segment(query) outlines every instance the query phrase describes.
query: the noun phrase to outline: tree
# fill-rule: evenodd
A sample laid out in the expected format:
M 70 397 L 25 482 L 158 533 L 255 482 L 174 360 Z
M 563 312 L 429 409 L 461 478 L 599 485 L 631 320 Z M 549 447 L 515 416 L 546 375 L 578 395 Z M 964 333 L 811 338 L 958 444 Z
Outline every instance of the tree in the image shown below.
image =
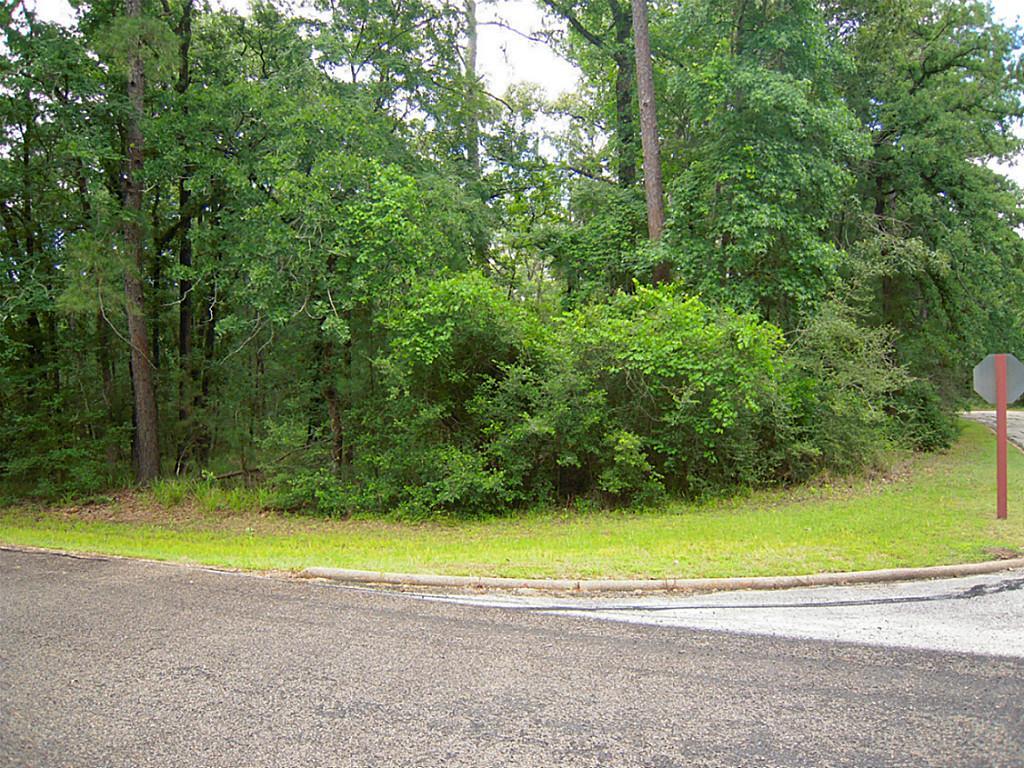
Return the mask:
M 860 209 L 846 212 L 839 234 L 856 257 L 857 279 L 872 322 L 898 328 L 900 357 L 950 395 L 967 390 L 967 370 L 988 351 L 1024 343 L 1024 329 L 1015 298 L 1024 292 L 1024 241 L 1018 234 L 1024 212 L 1022 190 L 985 166 L 990 159 L 1013 157 L 1023 146 L 1013 129 L 1024 113 L 1024 71 L 1021 64 L 1021 31 L 996 23 L 986 3 L 928 0 L 864 2 L 855 0 L 827 5 L 833 45 L 847 54 L 854 64 L 838 79 L 845 100 L 870 135 L 870 154 L 857 170 Z
M 128 95 L 131 109 L 126 119 L 126 159 L 123 196 L 126 219 L 124 226 L 125 246 L 130 262 L 123 276 L 127 306 L 134 404 L 136 480 L 142 484 L 157 478 L 160 471 L 159 433 L 154 374 L 156 363 L 150 356 L 142 276 L 145 266 L 141 218 L 143 198 L 144 138 L 141 127 L 144 110 L 145 76 L 141 36 L 137 32 L 129 50 Z M 141 0 L 125 0 L 126 17 L 136 23 L 142 20 Z
M 191 0 L 78 4 L 73 25 L 42 24 L 23 4 L 4 10 L 0 88 L 0 483 L 18 493 L 98 492 L 128 475 L 151 480 L 174 445 L 176 473 L 265 479 L 329 509 L 479 510 L 591 492 L 624 499 L 666 487 L 682 492 L 803 477 L 802 469 L 854 469 L 887 439 L 934 447 L 950 440 L 945 408 L 966 389 L 968 361 L 992 345 L 1024 343 L 1024 320 L 1015 301 L 1024 291 L 1021 191 L 984 165 L 1021 148 L 1011 129 L 1024 113 L 1019 31 L 994 24 L 985 5 L 944 0 L 689 0 L 684 5 L 544 0 L 567 27 L 554 43 L 582 67 L 581 89 L 553 106 L 529 85 L 491 96 L 475 65 L 477 0 L 319 0 L 313 15 L 266 1 L 234 14 Z M 568 117 L 568 129 L 554 133 L 542 125 L 546 110 Z M 641 130 L 649 206 L 637 181 Z M 733 386 L 742 371 L 753 401 Z M 833 424 L 820 440 L 810 426 Z M 669 195 L 656 192 L 659 167 Z M 910 385 L 898 362 L 920 377 Z
M 662 36 L 679 41 L 665 61 L 669 86 L 664 110 L 668 137 L 666 173 L 673 200 L 666 240 L 674 251 L 681 277 L 689 288 L 732 304 L 758 310 L 766 318 L 788 329 L 796 327 L 837 284 L 844 255 L 833 239 L 833 221 L 842 209 L 854 184 L 854 166 L 868 151 L 862 129 L 839 95 L 835 79 L 846 63 L 829 45 L 826 24 L 811 0 L 776 0 L 765 4 L 740 0 L 734 3 L 694 2 L 683 7 L 667 20 Z
M 647 16 L 646 0 L 632 0 L 637 81 L 641 126 L 641 134 L 644 158 L 644 181 L 647 209 L 649 237 L 653 241 L 660 241 L 665 222 L 664 196 L 661 165 L 653 71 Z M 654 270 L 653 279 L 655 283 L 668 282 L 671 275 L 669 262 L 661 260 Z

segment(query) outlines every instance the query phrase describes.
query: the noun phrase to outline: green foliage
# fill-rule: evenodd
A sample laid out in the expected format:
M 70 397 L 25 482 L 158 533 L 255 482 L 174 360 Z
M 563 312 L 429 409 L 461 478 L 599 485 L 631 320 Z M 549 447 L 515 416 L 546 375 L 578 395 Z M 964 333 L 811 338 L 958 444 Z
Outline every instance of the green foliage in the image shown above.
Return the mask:
M 376 509 L 408 518 L 441 515 L 473 516 L 559 498 L 601 493 L 610 500 L 649 500 L 666 491 L 693 496 L 720 492 L 736 485 L 758 486 L 827 468 L 850 472 L 878 455 L 889 421 L 878 403 L 905 379 L 891 363 L 887 334 L 863 330 L 842 313 L 809 327 L 791 353 L 778 330 L 753 316 L 712 308 L 671 288 L 643 288 L 545 320 L 476 273 L 424 284 L 384 318 L 380 333 L 388 339 L 375 365 L 386 397 L 373 400 L 356 416 L 358 434 L 351 480 L 341 482 L 322 473 L 302 479 L 320 511 Z
M 949 448 L 960 433 L 957 418 L 944 405 L 934 385 L 919 379 L 909 382 L 890 396 L 887 406 L 891 414 L 893 439 L 904 447 L 921 451 L 934 451 Z
M 573 184 L 570 205 L 571 220 L 562 224 L 554 224 L 540 231 L 537 236 L 538 247 L 565 282 L 567 304 L 584 304 L 592 300 L 600 300 L 617 291 L 631 290 L 634 281 L 650 273 L 652 262 L 640 245 L 646 232 L 644 201 L 638 189 L 625 189 L 591 181 L 584 181 Z
M 968 395 L 970 367 L 993 349 L 1020 349 L 1024 339 L 1017 299 L 1024 291 L 1024 240 L 1019 234 L 1024 206 L 1021 189 L 985 166 L 988 159 L 1013 157 L 1023 146 L 1013 129 L 1024 113 L 1024 68 L 1021 63 L 1021 30 L 997 24 L 987 3 L 943 0 L 880 1 L 832 3 L 833 45 L 854 63 L 838 81 L 843 98 L 871 135 L 871 156 L 858 170 L 857 194 L 862 210 L 848 212 L 843 226 L 855 267 L 865 258 L 876 274 L 867 282 L 869 322 L 896 328 L 898 353 L 914 375 L 932 382 L 947 408 Z M 901 407 L 911 407 L 924 402 L 913 395 Z
M 177 478 L 156 480 L 148 489 L 149 496 L 158 504 L 168 510 L 192 505 L 201 515 L 218 516 L 226 514 L 239 514 L 254 513 L 268 508 L 271 504 L 274 493 L 270 488 L 252 488 L 241 485 L 228 485 L 219 483 L 211 476 L 200 479 Z
M 672 210 L 668 237 L 675 251 L 678 270 L 690 288 L 752 310 L 788 329 L 800 323 L 835 284 L 843 254 L 830 237 L 830 225 L 854 182 L 851 164 L 867 155 L 866 136 L 834 88 L 834 77 L 848 62 L 827 45 L 827 28 L 815 3 L 805 0 L 787 0 L 781 3 L 732 5 L 713 2 L 687 3 L 677 13 L 667 28 L 680 38 L 684 58 L 669 70 L 668 125 L 680 125 L 679 138 L 671 142 L 666 176 L 676 205 Z
M 1008 520 L 996 520 L 992 508 L 992 473 L 996 445 L 985 427 L 971 423 L 949 453 L 903 457 L 887 476 L 820 483 L 790 494 L 775 489 L 702 502 L 669 501 L 632 515 L 579 500 L 571 510 L 561 506 L 531 510 L 514 518 L 402 526 L 377 520 L 337 521 L 307 520 L 253 511 L 223 521 L 196 514 L 188 506 L 156 524 L 137 522 L 108 499 L 100 515 L 76 516 L 65 510 L 41 510 L 35 504 L 0 508 L 0 540 L 11 544 L 200 563 L 223 568 L 285 571 L 320 566 L 380 571 L 565 578 L 664 578 L 793 574 L 934 565 L 990 560 L 992 548 L 1024 548 L 1024 516 L 1011 514 Z M 1024 498 L 1024 456 L 1014 450 L 1009 457 L 1010 498 Z
M 821 470 L 829 469 L 841 472 L 850 472 L 876 460 L 888 445 L 888 437 L 894 432 L 885 405 L 891 395 L 909 385 L 909 376 L 893 361 L 892 334 L 891 330 L 866 328 L 858 322 L 853 312 L 841 303 L 833 301 L 826 304 L 797 335 L 793 345 L 793 367 L 789 373 L 788 385 L 795 394 L 794 432 L 790 435 L 797 450 L 788 460 L 787 475 L 793 479 L 803 479 Z
M 133 273 L 144 287 L 145 356 L 154 370 L 163 470 L 183 479 L 153 490 L 169 503 L 183 496 L 213 513 L 267 502 L 259 493 L 198 479 L 230 473 L 268 478 L 284 505 L 336 516 L 373 512 L 406 516 L 481 515 L 555 499 L 593 504 L 642 502 L 663 493 L 699 496 L 863 467 L 887 445 L 942 449 L 955 434 L 951 413 L 969 391 L 969 367 L 987 351 L 1024 346 L 1022 191 L 985 165 L 1021 149 L 1013 128 L 1024 113 L 1020 30 L 996 24 L 984 3 L 947 0 L 868 0 L 653 4 L 651 14 L 669 224 L 664 240 L 648 242 L 639 166 L 629 5 L 618 0 L 544 4 L 567 27 L 550 41 L 582 68 L 581 90 L 549 105 L 537 89 L 520 85 L 495 99 L 465 61 L 468 16 L 461 0 L 317 2 L 315 18 L 267 1 L 238 14 L 183 0 L 167 0 L 128 20 L 117 3 L 83 3 L 69 28 L 43 22 L 20 3 L 6 10 L 0 65 L 0 478 L 5 493 L 88 494 L 124 480 L 133 456 L 133 407 L 124 276 Z M 125 247 L 127 53 L 141 43 L 145 71 L 143 205 L 132 215 L 145 240 L 139 266 Z M 663 262 L 675 266 L 675 285 L 643 287 Z
M 293 472 L 278 480 L 277 490 L 272 503 L 274 507 L 285 510 L 302 509 L 310 513 L 326 517 L 347 517 L 353 510 L 353 500 L 351 490 L 340 483 L 336 475 L 325 468 Z
M 688 494 L 717 490 L 734 483 L 755 484 L 765 479 L 743 447 L 749 416 L 760 411 L 774 386 L 782 339 L 777 329 L 749 315 L 714 309 L 694 298 L 687 298 L 674 289 L 639 289 L 634 295 L 617 295 L 609 303 L 580 309 L 565 318 L 562 340 L 573 351 L 576 365 L 603 392 L 616 426 L 641 438 L 650 463 L 669 489 Z
M 616 497 L 635 497 L 639 500 L 648 501 L 661 494 L 661 477 L 652 467 L 644 450 L 644 441 L 638 436 L 625 430 L 620 430 L 607 436 L 604 447 L 609 457 L 610 466 L 603 470 L 597 480 L 597 489 Z

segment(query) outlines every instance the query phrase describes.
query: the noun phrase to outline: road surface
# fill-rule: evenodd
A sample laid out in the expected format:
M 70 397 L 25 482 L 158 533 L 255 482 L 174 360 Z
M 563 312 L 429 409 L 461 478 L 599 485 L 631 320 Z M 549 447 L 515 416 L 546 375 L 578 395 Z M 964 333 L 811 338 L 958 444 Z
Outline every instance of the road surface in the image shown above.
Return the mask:
M 139 562 L 0 551 L 0 766 L 504 766 L 1023 766 L 1024 757 L 1024 658 L 908 647 L 841 642 L 653 624 L 638 610 L 630 621 L 609 620 L 586 604 L 548 606 L 520 598 L 511 605 L 467 604 L 466 599 L 400 594 Z M 1005 588 L 977 589 L 968 597 L 923 602 L 976 607 L 1021 623 L 1017 572 L 979 581 Z M 630 612 L 604 604 L 604 612 L 620 620 Z M 758 629 L 741 617 L 732 629 Z M 648 614 L 671 616 L 643 602 Z M 954 582 L 946 590 L 974 589 Z

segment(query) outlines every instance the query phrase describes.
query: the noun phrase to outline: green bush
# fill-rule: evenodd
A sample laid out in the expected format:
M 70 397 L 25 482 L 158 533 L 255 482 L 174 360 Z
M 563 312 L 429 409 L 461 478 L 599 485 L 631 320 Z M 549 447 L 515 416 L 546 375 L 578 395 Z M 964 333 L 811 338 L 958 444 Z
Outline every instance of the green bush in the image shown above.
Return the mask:
M 933 451 L 948 448 L 956 438 L 959 432 L 956 416 L 945 406 L 934 384 L 915 378 L 890 396 L 887 406 L 891 416 L 891 428 L 894 441 L 907 448 L 922 451 Z
M 548 500 L 597 493 L 617 501 L 652 498 L 667 490 L 689 494 L 717 491 L 732 484 L 764 484 L 772 473 L 757 450 L 750 450 L 750 418 L 778 397 L 776 380 L 783 344 L 779 330 L 750 316 L 711 308 L 670 288 L 643 288 L 545 322 L 479 275 L 465 275 L 429 284 L 388 315 L 381 332 L 390 340 L 376 365 L 389 396 L 360 415 L 352 485 L 365 506 L 411 518 L 441 514 L 476 515 Z
M 851 472 L 873 461 L 886 446 L 911 433 L 912 422 L 893 417 L 894 394 L 912 392 L 910 378 L 892 362 L 889 331 L 864 329 L 846 307 L 828 303 L 788 344 L 779 329 L 752 315 L 710 306 L 675 287 L 641 288 L 547 319 L 479 274 L 465 274 L 424 284 L 378 319 L 379 353 L 373 364 L 376 391 L 385 395 L 360 400 L 343 418 L 353 450 L 351 463 L 336 470 L 297 471 L 284 482 L 284 499 L 287 506 L 303 504 L 326 516 L 372 513 L 416 519 L 443 516 L 478 516 L 553 501 L 588 497 L 611 503 L 645 502 L 665 493 L 692 496 L 723 493 L 732 488 L 802 480 L 822 471 Z
M 792 413 L 780 446 L 786 479 L 801 480 L 823 470 L 848 473 L 874 462 L 891 443 L 892 431 L 886 404 L 891 394 L 910 383 L 909 375 L 893 361 L 892 332 L 885 328 L 868 328 L 858 323 L 852 310 L 839 302 L 826 302 L 797 334 L 790 351 L 790 364 L 783 376 Z
M 352 487 L 340 481 L 338 477 L 328 469 L 322 467 L 314 470 L 300 470 L 279 478 L 277 485 L 277 493 L 267 504 L 276 508 L 286 510 L 300 509 L 327 517 L 346 517 L 361 508 L 362 503 Z
M 490 383 L 504 378 L 503 370 L 510 365 L 521 365 L 531 370 L 541 366 L 540 360 L 550 343 L 541 321 L 513 301 L 482 275 L 470 274 L 425 284 L 380 320 L 380 333 L 389 343 L 374 364 L 384 395 L 354 410 L 351 417 L 358 426 L 354 439 L 353 492 L 364 508 L 410 517 L 453 513 L 463 515 L 479 514 L 522 502 L 524 497 L 516 492 L 515 473 L 488 460 L 483 425 L 474 409 L 480 394 Z
M 2 413 L 4 425 L 0 429 L 0 437 L 10 450 L 0 453 L 0 483 L 14 491 L 18 495 L 49 499 L 86 497 L 125 483 L 129 480 L 126 467 L 110 463 L 106 457 L 104 441 L 90 438 L 64 423 L 62 432 L 46 424 L 42 417 L 24 414 Z
M 661 495 L 663 478 L 649 463 L 643 440 L 638 436 L 625 430 L 620 430 L 607 436 L 605 443 L 606 454 L 609 465 L 602 472 L 597 481 L 597 486 L 600 490 L 620 498 L 634 499 L 646 501 Z
M 642 441 L 647 461 L 668 490 L 689 495 L 713 492 L 731 484 L 762 484 L 770 474 L 748 449 L 751 419 L 774 399 L 784 340 L 778 329 L 752 316 L 707 306 L 698 299 L 681 295 L 676 288 L 638 288 L 635 294 L 618 294 L 609 303 L 587 307 L 565 316 L 561 322 L 561 343 L 573 350 L 573 363 L 602 392 L 607 404 L 611 431 L 625 430 Z M 610 460 L 604 444 L 600 445 L 599 463 Z

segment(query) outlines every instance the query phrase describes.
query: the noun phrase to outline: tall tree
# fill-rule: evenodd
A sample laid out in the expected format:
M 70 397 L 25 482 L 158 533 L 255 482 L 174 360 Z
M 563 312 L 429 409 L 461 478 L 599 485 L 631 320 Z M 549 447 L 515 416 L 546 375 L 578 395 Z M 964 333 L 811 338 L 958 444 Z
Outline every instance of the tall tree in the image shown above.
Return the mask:
M 642 144 L 644 160 L 644 182 L 649 236 L 652 241 L 660 241 L 665 223 L 664 195 L 658 131 L 653 69 L 647 13 L 646 0 L 632 0 L 634 39 Z M 653 278 L 654 283 L 668 282 L 671 276 L 670 263 L 662 259 L 655 268 Z
M 467 111 L 467 121 L 466 152 L 471 170 L 478 178 L 480 174 L 480 147 L 479 126 L 480 120 L 479 111 L 476 107 L 479 89 L 477 68 L 478 46 L 477 0 L 465 0 L 466 32 L 467 42 L 465 52 L 465 72 L 467 87 L 466 95 Z
M 837 284 L 844 255 L 833 238 L 833 217 L 842 210 L 854 183 L 854 165 L 868 150 L 862 130 L 838 93 L 836 79 L 844 63 L 840 54 L 828 47 L 828 30 L 814 0 L 775 0 L 768 2 L 697 0 L 678 8 L 666 21 L 661 34 L 678 42 L 666 62 L 667 97 L 662 115 L 667 122 L 666 177 L 673 196 L 667 238 L 688 288 L 732 304 L 755 310 L 784 328 L 795 328 Z
M 846 0 L 826 6 L 833 44 L 853 62 L 838 80 L 845 100 L 870 135 L 870 156 L 858 169 L 857 193 L 862 211 L 845 216 L 842 235 L 857 259 L 872 321 L 899 329 L 897 345 L 902 360 L 949 394 L 963 391 L 972 362 L 990 350 L 1024 343 L 1024 320 L 1019 313 L 1019 297 L 1024 290 L 1024 241 L 1018 231 L 1024 216 L 1024 197 L 1018 187 L 987 167 L 990 159 L 1014 157 L 1023 147 L 1014 130 L 1024 113 L 1024 67 L 1021 30 L 997 23 L 987 3 L 946 0 Z
M 142 279 L 145 267 L 142 222 L 144 151 L 144 138 L 141 125 L 144 113 L 145 75 L 140 27 L 133 31 L 128 64 L 128 94 L 130 105 L 125 127 L 127 145 L 123 197 L 126 219 L 124 225 L 124 242 L 129 261 L 124 274 L 124 285 L 127 305 L 129 340 L 131 347 L 131 366 L 134 403 L 136 480 L 143 483 L 156 479 L 160 471 L 159 427 L 154 377 L 156 361 L 150 358 L 144 294 Z M 140 26 L 142 19 L 141 0 L 125 0 L 126 17 Z

